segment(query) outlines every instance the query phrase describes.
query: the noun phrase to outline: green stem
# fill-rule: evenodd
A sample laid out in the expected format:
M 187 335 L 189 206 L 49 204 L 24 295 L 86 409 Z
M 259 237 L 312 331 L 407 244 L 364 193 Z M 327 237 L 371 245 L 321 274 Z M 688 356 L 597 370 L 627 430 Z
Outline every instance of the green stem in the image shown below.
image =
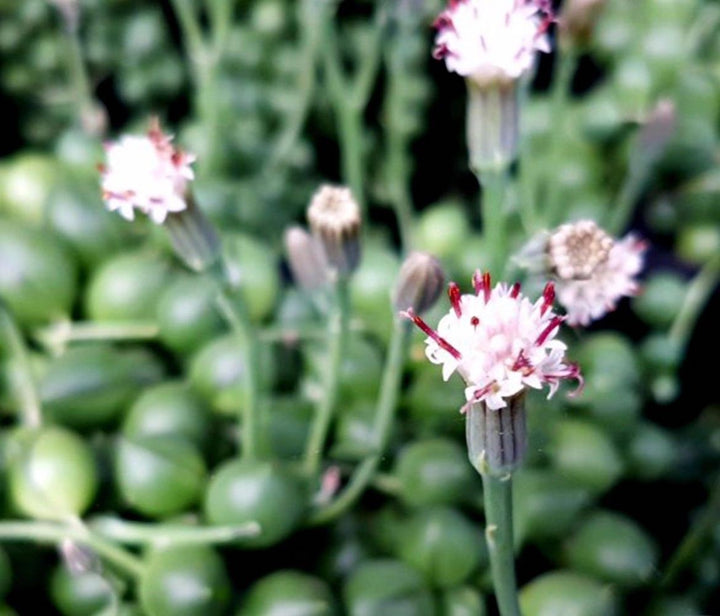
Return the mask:
M 261 531 L 260 524 L 253 522 L 236 525 L 208 526 L 195 526 L 173 523 L 146 523 L 129 521 L 109 516 L 101 516 L 90 520 L 89 525 L 95 533 L 115 542 L 132 545 L 144 545 L 148 544 L 157 545 L 186 544 L 221 544 L 234 542 L 240 539 L 257 536 Z
M 355 471 L 346 488 L 333 502 L 319 510 L 310 518 L 309 524 L 322 524 L 337 518 L 350 508 L 362 494 L 374 476 L 386 447 L 394 419 L 401 382 L 406 351 L 411 330 L 410 321 L 396 319 L 384 370 L 373 429 L 377 451 L 365 459 Z
M 633 209 L 646 184 L 650 169 L 650 165 L 643 165 L 638 167 L 630 169 L 625 179 L 618 195 L 615 201 L 614 206 L 609 215 L 609 219 L 605 227 L 610 234 L 616 236 L 620 235 L 625 229 L 629 223 L 633 213 Z
M 68 48 L 67 58 L 68 70 L 74 93 L 76 110 L 79 124 L 89 133 L 93 127 L 91 120 L 95 104 L 86 65 L 83 57 L 82 48 L 78 33 L 77 23 L 70 23 L 70 19 L 66 19 L 66 28 Z
M 564 123 L 566 122 L 572 79 L 576 65 L 577 53 L 572 47 L 568 47 L 557 55 L 557 73 L 553 80 L 551 99 L 553 124 L 552 139 L 550 146 L 550 159 L 545 168 L 547 172 L 544 179 L 545 183 L 545 201 L 547 212 L 543 218 L 547 226 L 553 227 L 564 221 L 566 210 L 566 205 L 560 198 L 558 190 L 559 186 L 555 179 L 555 175 L 561 162 L 563 139 L 565 134 Z
M 81 526 L 60 524 L 49 522 L 27 521 L 6 521 L 0 523 L 0 540 L 35 541 L 41 543 L 58 544 L 65 539 L 72 539 L 89 547 L 108 562 L 131 577 L 139 579 L 144 571 L 144 566 L 141 560 L 131 553 Z
M 316 64 L 321 36 L 324 26 L 323 20 L 327 19 L 327 12 L 324 5 L 320 5 L 316 0 L 303 0 L 300 5 L 301 16 L 299 20 L 301 31 L 300 67 L 297 77 L 298 81 L 294 107 L 285 119 L 284 124 L 271 152 L 265 171 L 268 175 L 273 172 L 277 164 L 283 160 L 297 140 L 306 119 L 316 84 Z
M 338 108 L 339 120 L 339 133 L 342 156 L 342 176 L 344 181 L 351 189 L 353 195 L 362 209 L 365 205 L 364 177 L 364 157 L 362 139 L 362 111 L 348 105 Z
M 483 489 L 486 524 L 486 538 L 489 554 L 494 588 L 500 616 L 521 616 L 518 600 L 514 566 L 512 515 L 512 475 L 508 474 L 500 477 L 489 474 L 482 474 Z
M 482 186 L 482 201 L 483 235 L 484 241 L 490 256 L 490 271 L 497 279 L 502 277 L 506 265 L 508 248 L 507 241 L 507 219 L 505 203 L 508 175 L 507 168 L 503 168 L 483 170 L 477 177 Z
M 82 321 L 78 322 L 62 321 L 47 326 L 35 331 L 32 336 L 44 346 L 53 351 L 62 351 L 68 343 L 84 341 L 136 341 L 153 340 L 157 338 L 160 329 L 155 323 L 142 321 L 132 322 L 102 322 Z
M 28 351 L 21 333 L 8 311 L 0 304 L 0 340 L 5 340 L 14 369 L 11 375 L 11 388 L 16 399 L 22 424 L 29 427 L 39 427 L 42 423 L 42 415 L 40 399 L 35 384 L 30 363 Z
M 707 544 L 708 539 L 720 518 L 720 474 L 714 481 L 706 508 L 692 526 L 687 534 L 669 560 L 666 571 L 659 584 L 660 589 L 666 589 L 670 587 L 681 571 L 694 561 L 696 556 Z
M 239 418 L 242 450 L 241 454 L 244 459 L 251 460 L 257 458 L 257 449 L 260 443 L 259 423 L 257 415 L 258 409 L 259 365 L 259 349 L 253 326 L 242 299 L 237 292 L 234 297 L 230 298 L 222 284 L 215 299 L 217 307 L 232 329 L 240 337 L 245 356 L 244 389 L 245 398 Z
M 349 314 L 349 282 L 347 278 L 340 276 L 336 282 L 333 312 L 329 319 L 328 328 L 328 348 L 327 355 L 328 363 L 325 375 L 323 394 L 316 411 L 307 443 L 304 458 L 304 471 L 311 477 L 315 476 L 318 472 L 325 443 L 335 408 L 339 385 L 341 366 L 348 328 Z
M 717 284 L 720 273 L 720 256 L 715 256 L 706 263 L 696 275 L 687 289 L 683 303 L 670 328 L 669 337 L 680 345 L 681 350 L 685 348 L 693 331 L 696 322 L 713 290 Z

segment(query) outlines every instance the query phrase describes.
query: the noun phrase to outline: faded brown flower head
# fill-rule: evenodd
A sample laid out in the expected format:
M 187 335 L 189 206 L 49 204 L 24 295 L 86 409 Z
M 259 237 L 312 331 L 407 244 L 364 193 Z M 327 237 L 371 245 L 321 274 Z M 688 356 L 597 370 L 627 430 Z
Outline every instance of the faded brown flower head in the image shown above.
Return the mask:
M 360 209 L 349 188 L 340 186 L 322 185 L 313 196 L 307 211 L 307 217 L 311 230 L 322 246 L 326 258 L 329 265 L 340 273 L 345 274 L 351 273 L 357 268 L 360 258 L 360 245 L 359 238 L 362 220 Z
M 592 220 L 584 220 L 562 225 L 552 232 L 548 240 L 546 248 L 551 270 L 559 278 L 563 280 L 584 280 L 590 278 L 599 265 L 607 261 L 611 249 L 613 245 L 613 239 Z

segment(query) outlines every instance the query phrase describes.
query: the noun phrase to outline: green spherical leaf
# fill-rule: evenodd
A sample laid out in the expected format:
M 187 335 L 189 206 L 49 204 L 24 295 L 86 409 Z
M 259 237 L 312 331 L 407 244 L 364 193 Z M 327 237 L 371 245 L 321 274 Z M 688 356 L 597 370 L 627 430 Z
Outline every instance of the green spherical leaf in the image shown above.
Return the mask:
M 16 434 L 17 440 L 11 446 L 14 450 L 9 471 L 10 492 L 15 505 L 22 513 L 35 518 L 62 520 L 70 516 L 81 516 L 94 499 L 98 481 L 95 463 L 91 451 L 83 440 L 68 430 L 58 427 L 48 427 Z
M 142 252 L 129 253 L 125 252 L 107 260 L 94 270 L 86 288 L 85 307 L 88 318 L 98 321 L 144 321 L 155 322 L 157 307 L 161 294 L 170 280 L 171 270 L 169 262 L 155 254 Z
M 76 290 L 77 266 L 73 258 L 53 234 L 24 227 L 17 223 L 0 219 L 0 296 L 13 312 L 19 324 L 33 326 L 68 317 L 75 297 Z
M 524 616 L 557 616 L 561 615 L 584 616 L 614 616 L 617 612 L 617 603 L 611 589 L 607 586 L 589 577 L 569 571 L 554 571 L 542 575 L 523 587 L 520 592 L 520 606 Z
M 424 574 L 429 584 L 436 587 L 451 588 L 465 581 L 478 567 L 487 565 L 487 551 L 482 530 L 477 524 L 473 524 L 457 511 L 446 507 L 435 507 L 415 514 L 406 522 L 402 530 L 398 550 L 399 555 L 404 562 Z
M 208 279 L 193 277 L 181 277 L 172 282 L 164 291 L 159 300 L 157 312 L 157 321 L 160 331 L 160 337 L 164 344 L 176 352 L 185 353 L 193 351 L 205 342 L 222 332 L 225 326 L 215 303 L 218 290 L 215 284 Z
M 574 532 L 567 542 L 565 552 L 566 564 L 574 570 L 623 587 L 635 587 L 647 583 L 656 570 L 658 556 L 658 549 L 655 543 L 638 524 L 626 517 L 615 513 L 604 511 L 595 511 Z
M 454 441 L 440 438 L 409 443 L 401 451 L 396 464 L 395 472 L 400 484 L 400 497 L 408 504 L 418 507 L 437 504 L 452 504 L 461 502 L 471 496 L 478 488 L 479 480 L 468 460 L 465 450 Z
M 684 301 L 687 285 L 683 278 L 675 274 L 662 272 L 650 276 L 644 284 L 643 292 L 633 300 L 633 306 L 636 313 L 649 324 L 658 329 L 665 329 L 671 325 Z
M 112 589 L 108 581 L 96 572 L 73 574 L 64 566 L 57 566 L 53 572 L 50 582 L 50 594 L 56 607 L 65 616 L 96 616 L 103 608 L 107 608 L 112 603 Z
M 147 560 L 145 572 L 140 581 L 139 592 L 141 606 L 148 616 L 222 616 L 226 614 L 231 592 L 231 586 L 224 563 L 216 551 L 206 546 L 174 546 L 152 552 Z
M 443 593 L 441 600 L 442 612 L 443 616 L 485 616 L 486 612 L 482 596 L 473 588 L 466 586 L 451 589 Z
M 185 511 L 199 500 L 206 482 L 206 471 L 204 462 L 196 447 L 181 437 L 165 435 L 122 437 L 118 444 L 115 463 L 115 475 L 120 493 L 125 501 L 135 510 L 145 515 L 153 517 L 165 517 Z
M 423 584 L 421 576 L 413 569 L 401 562 L 390 559 L 378 559 L 364 562 L 347 578 L 343 591 L 346 613 L 351 616 L 431 616 L 435 613 L 431 593 Z
M 225 264 L 231 284 L 237 288 L 244 301 L 251 318 L 257 321 L 269 316 L 276 303 L 279 292 L 280 282 L 278 263 L 278 257 L 267 244 L 258 239 L 242 233 L 233 232 L 223 235 L 223 249 L 225 257 Z
M 237 616 L 332 616 L 337 614 L 333 597 L 326 583 L 320 579 L 299 571 L 281 570 L 273 573 L 257 581 L 250 589 L 242 604 L 242 608 L 237 612 Z
M 211 417 L 208 409 L 187 384 L 181 381 L 167 381 L 145 389 L 132 405 L 123 424 L 123 434 L 128 437 L 166 435 L 183 437 L 201 449 L 206 445 L 211 432 Z
M 514 475 L 514 518 L 515 540 L 518 545 L 529 539 L 542 539 L 558 537 L 564 535 L 577 517 L 591 502 L 591 491 L 574 480 L 549 470 L 523 469 Z
M 555 467 L 563 476 L 576 481 L 596 494 L 606 491 L 619 479 L 623 471 L 623 461 L 617 449 L 606 433 L 591 423 L 579 420 L 565 420 L 555 425 L 550 452 Z
M 239 525 L 255 522 L 260 525 L 260 534 L 255 538 L 243 540 L 243 544 L 254 547 L 262 547 L 272 545 L 283 539 L 295 529 L 305 511 L 306 505 L 304 489 L 299 480 L 283 467 L 272 463 L 244 460 L 229 460 L 217 469 L 210 479 L 205 496 L 204 509 L 208 521 L 213 524 L 235 524 Z
M 141 387 L 153 383 L 162 377 L 163 368 L 155 357 L 143 348 L 132 348 L 120 349 L 103 343 L 97 344 L 92 343 L 71 347 L 61 355 L 49 361 L 39 380 L 39 391 L 45 414 L 54 421 L 78 429 L 86 429 L 106 426 L 124 412 Z

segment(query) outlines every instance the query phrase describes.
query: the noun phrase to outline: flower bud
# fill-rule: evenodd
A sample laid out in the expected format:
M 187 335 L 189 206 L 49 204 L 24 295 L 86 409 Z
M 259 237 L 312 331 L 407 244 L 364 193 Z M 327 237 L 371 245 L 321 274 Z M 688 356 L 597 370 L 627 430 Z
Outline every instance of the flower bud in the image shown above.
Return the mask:
M 289 265 L 294 281 L 304 290 L 311 291 L 322 287 L 327 281 L 327 264 L 323 250 L 314 237 L 300 227 L 296 226 L 287 229 L 284 235 L 284 242 Z
M 360 245 L 359 238 L 361 226 L 361 216 L 360 209 L 349 188 L 338 186 L 322 185 L 312 198 L 307 211 L 307 218 L 313 233 L 321 245 L 325 255 L 328 265 L 342 275 L 350 274 L 357 268 L 360 258 Z
M 466 416 L 466 437 L 469 461 L 482 474 L 500 476 L 510 473 L 519 468 L 525 457 L 527 446 L 525 399 L 525 393 L 522 392 L 508 400 L 507 406 L 497 409 L 490 409 L 483 401 L 468 405 Z
M 421 252 L 412 252 L 405 260 L 401 267 L 394 293 L 393 303 L 396 311 L 404 311 L 411 309 L 417 314 L 421 314 L 432 307 L 442 292 L 445 284 L 445 277 L 443 269 L 439 261 L 430 254 Z
M 559 33 L 561 42 L 582 47 L 588 44 L 593 35 L 596 23 L 601 12 L 608 0 L 566 0 L 558 20 Z

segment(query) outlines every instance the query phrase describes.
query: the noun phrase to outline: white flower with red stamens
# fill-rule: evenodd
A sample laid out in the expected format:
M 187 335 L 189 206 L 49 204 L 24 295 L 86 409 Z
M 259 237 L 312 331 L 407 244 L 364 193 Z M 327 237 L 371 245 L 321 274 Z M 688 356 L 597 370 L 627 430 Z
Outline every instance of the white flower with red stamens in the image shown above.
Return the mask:
M 558 279 L 557 284 L 557 293 L 558 301 L 566 310 L 568 324 L 574 326 L 587 326 L 591 321 L 596 320 L 615 309 L 618 301 L 624 297 L 636 295 L 639 289 L 636 277 L 642 269 L 644 262 L 644 254 L 647 247 L 646 243 L 631 234 L 613 244 L 605 260 L 596 267 L 589 278 L 580 280 L 572 280 Z
M 195 177 L 190 165 L 196 158 L 192 155 L 175 149 L 171 142 L 172 137 L 163 133 L 157 122 L 153 122 L 146 136 L 125 135 L 116 142 L 106 144 L 106 164 L 100 166 L 103 198 L 109 211 L 117 211 L 128 220 L 133 220 L 135 209 L 145 213 L 156 223 L 163 223 L 169 213 L 181 211 L 187 209 L 186 194 L 187 183 Z
M 522 295 L 519 284 L 510 286 L 501 282 L 492 288 L 489 274 L 476 273 L 473 279 L 475 294 L 462 294 L 455 283 L 450 284 L 448 292 L 452 308 L 439 322 L 437 330 L 433 329 L 411 310 L 402 313 L 428 335 L 426 342 L 426 354 L 431 363 L 442 364 L 442 376 L 445 381 L 457 370 L 467 385 L 465 392 L 468 403 L 484 402 L 490 410 L 506 407 L 509 400 L 527 388 L 539 389 L 546 385 L 550 386 L 548 397 L 553 396 L 563 378 L 582 381 L 578 366 L 565 361 L 566 344 L 554 338 L 564 319 L 553 312 L 554 288 L 552 283 L 548 283 L 541 298 L 534 303 Z
M 444 59 L 447 69 L 473 80 L 479 85 L 516 80 L 533 66 L 535 51 L 550 52 L 550 47 L 547 30 L 553 19 L 549 0 L 450 0 L 448 8 L 439 15 L 434 25 L 437 31 L 433 56 L 437 59 Z

